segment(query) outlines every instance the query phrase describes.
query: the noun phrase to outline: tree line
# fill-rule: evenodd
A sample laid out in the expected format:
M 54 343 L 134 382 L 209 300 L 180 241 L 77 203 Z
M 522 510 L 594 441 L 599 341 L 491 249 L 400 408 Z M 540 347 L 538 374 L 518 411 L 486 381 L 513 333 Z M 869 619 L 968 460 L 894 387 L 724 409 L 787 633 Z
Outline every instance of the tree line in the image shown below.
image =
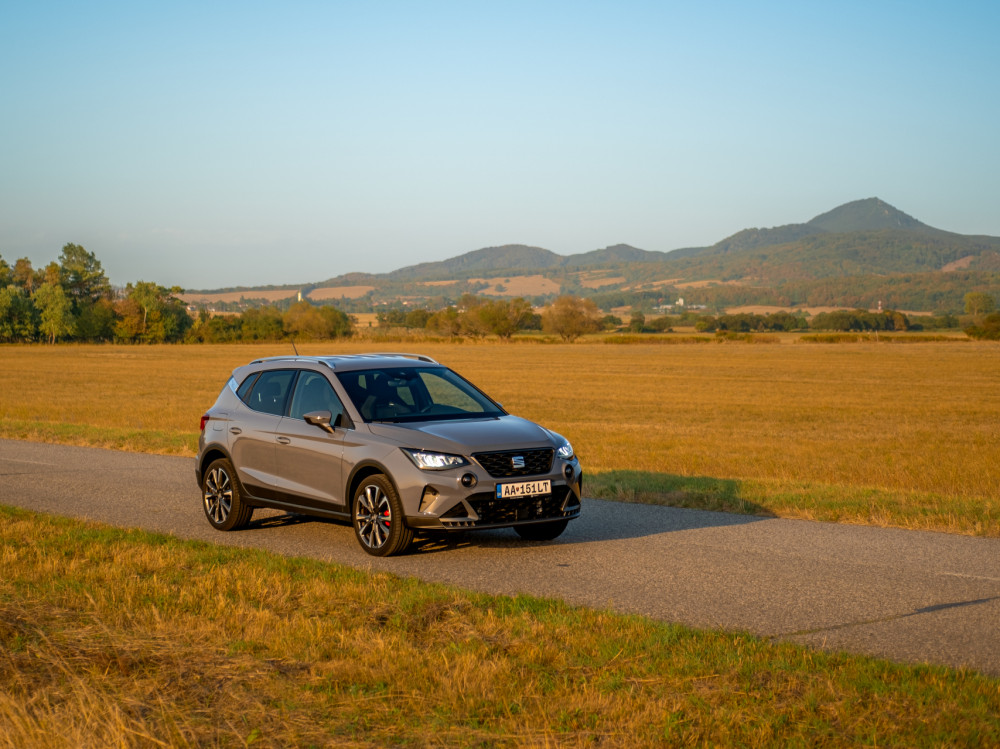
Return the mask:
M 82 246 L 70 243 L 64 246 L 58 260 L 36 270 L 28 258 L 19 258 L 12 267 L 0 256 L 0 342 L 56 341 L 117 342 L 129 343 L 204 342 L 246 340 L 270 340 L 292 337 L 299 339 L 324 339 L 350 335 L 353 323 L 346 314 L 332 307 L 315 307 L 307 302 L 299 302 L 283 312 L 274 307 L 247 310 L 243 315 L 212 317 L 204 310 L 194 319 L 179 296 L 183 290 L 178 287 L 167 288 L 152 282 L 140 281 L 115 289 L 110 283 L 99 260 Z
M 510 340 L 516 332 L 538 330 L 559 336 L 563 341 L 571 341 L 585 334 L 601 330 L 606 324 L 593 300 L 567 295 L 559 296 L 548 306 L 536 313 L 531 303 L 523 297 L 508 299 L 488 299 L 465 293 L 456 303 L 437 310 L 417 308 L 411 310 L 393 309 L 381 311 L 375 316 L 380 327 L 420 328 L 434 334 L 449 337 L 465 337 L 480 338 L 492 334 L 503 340 Z
M 134 343 L 264 341 L 286 339 L 324 340 L 352 335 L 355 320 L 336 307 L 302 301 L 283 309 L 275 305 L 246 309 L 242 314 L 212 315 L 203 309 L 193 318 L 179 297 L 183 289 L 142 281 L 119 288 L 112 287 L 95 255 L 77 244 L 65 244 L 58 259 L 37 270 L 26 257 L 17 260 L 12 267 L 0 256 L 0 341 L 109 341 Z M 602 314 L 594 299 L 564 294 L 538 312 L 526 298 L 485 298 L 466 293 L 452 305 L 443 300 L 440 308 L 386 309 L 377 313 L 378 327 L 417 329 L 448 338 L 493 336 L 509 341 L 516 332 L 539 330 L 570 342 L 590 332 L 625 329 L 637 333 L 670 331 L 674 325 L 692 325 L 700 332 L 737 332 L 813 330 L 850 331 L 896 331 L 934 327 L 951 328 L 959 326 L 958 318 L 950 314 L 913 322 L 900 311 L 836 310 L 808 318 L 800 313 L 780 312 L 765 315 L 749 313 L 713 315 L 685 312 L 678 316 L 658 316 L 647 320 L 642 310 L 634 307 L 627 324 L 614 315 Z M 994 314 L 995 299 L 979 291 L 965 293 L 965 310 L 975 324 L 965 330 L 971 337 L 997 338 L 1000 316 Z
M 58 260 L 41 269 L 35 269 L 28 258 L 18 259 L 12 267 L 0 256 L 0 341 L 28 341 L 41 340 L 54 343 L 59 340 L 140 342 L 162 342 L 182 339 L 192 323 L 183 304 L 176 297 L 181 291 L 178 287 L 166 288 L 151 282 L 130 283 L 123 289 L 114 289 L 108 280 L 99 260 L 82 246 L 70 243 L 64 246 Z

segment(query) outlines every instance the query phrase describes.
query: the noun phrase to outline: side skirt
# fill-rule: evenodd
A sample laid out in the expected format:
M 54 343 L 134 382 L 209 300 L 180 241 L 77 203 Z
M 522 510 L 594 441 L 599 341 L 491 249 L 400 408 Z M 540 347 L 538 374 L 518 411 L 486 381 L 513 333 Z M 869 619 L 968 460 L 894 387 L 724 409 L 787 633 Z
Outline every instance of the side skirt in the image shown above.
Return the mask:
M 348 509 L 336 509 L 330 506 L 319 507 L 302 503 L 302 498 L 255 486 L 242 485 L 249 495 L 247 498 L 248 504 L 254 507 L 267 508 L 287 511 L 299 514 L 345 521 L 349 523 L 353 520 Z

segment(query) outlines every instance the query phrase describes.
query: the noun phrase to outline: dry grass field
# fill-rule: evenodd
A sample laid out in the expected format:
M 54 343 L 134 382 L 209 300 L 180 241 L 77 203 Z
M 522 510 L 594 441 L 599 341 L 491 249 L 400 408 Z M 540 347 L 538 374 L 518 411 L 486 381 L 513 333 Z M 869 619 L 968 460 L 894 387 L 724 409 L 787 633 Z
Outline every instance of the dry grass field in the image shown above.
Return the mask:
M 1000 681 L 966 670 L 892 663 L 862 656 L 821 652 L 738 633 L 708 632 L 526 596 L 490 597 L 383 573 L 369 573 L 332 564 L 118 529 L 0 506 L 0 741 L 0 749 L 87 747 L 445 747 L 876 746 L 996 746 L 1000 739 Z
M 594 342 L 570 344 L 433 343 L 380 345 L 381 350 L 419 350 L 458 370 L 515 413 L 553 428 L 571 439 L 585 466 L 588 495 L 836 521 L 891 525 L 1000 536 L 1000 345 L 985 343 L 947 343 L 806 345 L 785 343 L 615 346 Z M 233 368 L 258 356 L 291 353 L 289 344 L 201 346 L 0 346 L 0 436 L 190 455 L 194 453 L 199 416 L 213 401 Z M 353 353 L 372 348 L 372 343 L 299 344 L 300 354 Z
M 489 296 L 501 296 L 505 295 L 518 296 L 532 296 L 559 293 L 560 287 L 558 283 L 541 275 L 535 275 L 483 278 L 468 279 L 470 283 L 484 283 L 490 285 L 478 293 Z M 504 292 L 499 292 L 494 289 L 498 285 L 504 288 Z
M 204 294 L 188 293 L 177 296 L 187 304 L 221 302 L 238 302 L 242 299 L 265 299 L 271 302 L 296 297 L 298 290 L 268 290 L 233 292 L 220 292 Z
M 308 295 L 309 299 L 319 300 L 338 299 L 342 298 L 353 299 L 359 298 L 365 296 L 369 291 L 373 291 L 376 288 L 372 286 L 339 286 L 337 287 L 326 287 L 313 289 Z

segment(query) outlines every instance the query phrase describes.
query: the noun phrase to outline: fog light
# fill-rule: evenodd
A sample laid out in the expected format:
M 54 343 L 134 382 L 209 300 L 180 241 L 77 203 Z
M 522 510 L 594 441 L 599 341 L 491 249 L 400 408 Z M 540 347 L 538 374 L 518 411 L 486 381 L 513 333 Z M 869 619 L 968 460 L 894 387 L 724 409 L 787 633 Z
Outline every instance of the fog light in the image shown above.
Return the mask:
M 478 481 L 475 475 L 470 473 L 466 473 L 461 477 L 460 481 L 463 487 L 471 489 L 477 485 Z
M 571 482 L 573 478 L 574 470 L 572 465 L 566 464 L 563 469 L 564 477 L 565 475 L 566 480 Z
M 423 491 L 419 508 L 419 512 L 425 512 L 438 497 L 438 492 L 433 487 L 427 486 Z

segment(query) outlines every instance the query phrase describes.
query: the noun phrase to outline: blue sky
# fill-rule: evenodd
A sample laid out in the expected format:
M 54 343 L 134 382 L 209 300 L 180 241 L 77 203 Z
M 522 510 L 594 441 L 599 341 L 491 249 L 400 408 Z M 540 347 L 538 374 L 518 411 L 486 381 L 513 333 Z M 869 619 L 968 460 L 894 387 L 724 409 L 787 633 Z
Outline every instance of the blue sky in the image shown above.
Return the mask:
M 559 2 L 51 3 L 0 3 L 0 254 L 9 262 L 25 255 L 41 267 L 71 241 L 96 253 L 114 283 L 145 280 L 191 288 L 313 282 L 354 271 L 381 272 L 499 244 L 524 243 L 570 255 L 624 242 L 650 251 L 709 245 L 743 228 L 801 222 L 848 201 L 877 196 L 930 225 L 960 233 L 1000 235 L 1000 3 L 982 2 Z

